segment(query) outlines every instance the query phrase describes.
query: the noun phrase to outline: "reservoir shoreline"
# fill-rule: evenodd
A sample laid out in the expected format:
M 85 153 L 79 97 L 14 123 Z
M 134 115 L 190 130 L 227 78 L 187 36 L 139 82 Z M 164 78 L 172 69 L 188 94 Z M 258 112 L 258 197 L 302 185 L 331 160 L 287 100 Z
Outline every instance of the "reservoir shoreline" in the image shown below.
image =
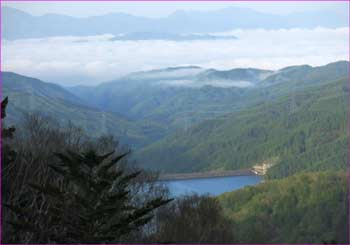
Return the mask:
M 216 171 L 204 172 L 189 173 L 185 173 L 165 174 L 160 174 L 159 176 L 159 180 L 162 181 L 184 180 L 190 179 L 194 179 L 215 178 L 225 177 L 242 176 L 256 176 L 256 174 L 250 169 L 241 169 L 239 170 Z

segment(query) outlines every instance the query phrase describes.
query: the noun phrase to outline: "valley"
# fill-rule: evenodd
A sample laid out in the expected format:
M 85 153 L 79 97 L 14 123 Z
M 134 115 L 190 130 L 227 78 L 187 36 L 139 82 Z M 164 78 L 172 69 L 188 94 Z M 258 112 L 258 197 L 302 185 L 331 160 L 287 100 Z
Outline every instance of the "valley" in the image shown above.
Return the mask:
M 212 69 L 205 69 L 195 66 L 177 67 L 133 73 L 114 81 L 103 83 L 95 87 L 83 86 L 64 88 L 32 78 L 6 72 L 2 73 L 4 95 L 14 100 L 9 107 L 10 115 L 9 122 L 19 123 L 26 114 L 35 112 L 54 117 L 63 122 L 69 121 L 85 130 L 90 135 L 94 136 L 111 134 L 125 144 L 129 145 L 133 151 L 132 157 L 139 166 L 166 174 L 172 174 L 216 171 L 220 172 L 246 169 L 270 159 L 279 159 L 267 173 L 267 178 L 280 178 L 302 171 L 337 170 L 346 168 L 346 148 L 346 80 L 349 62 L 341 61 L 319 67 L 303 66 L 288 67 L 277 71 L 272 71 L 247 68 L 220 71 Z

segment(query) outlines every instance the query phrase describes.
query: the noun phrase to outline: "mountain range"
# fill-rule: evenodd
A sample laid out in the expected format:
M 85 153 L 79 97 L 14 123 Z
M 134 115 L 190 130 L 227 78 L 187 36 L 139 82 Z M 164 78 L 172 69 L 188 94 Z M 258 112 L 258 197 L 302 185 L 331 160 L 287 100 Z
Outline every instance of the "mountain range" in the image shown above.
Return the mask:
M 207 119 L 212 119 L 236 111 L 249 104 L 256 103 L 262 99 L 255 94 L 263 94 L 263 99 L 273 98 L 304 87 L 295 85 L 301 77 L 308 85 L 315 81 L 319 83 L 333 79 L 337 80 L 346 76 L 348 69 L 347 62 L 335 62 L 322 67 L 300 66 L 289 67 L 276 71 L 248 68 L 237 68 L 223 71 L 212 69 L 206 69 L 196 66 L 170 67 L 170 68 L 133 73 L 121 78 L 95 86 L 79 86 L 66 88 L 91 106 L 117 113 L 126 117 L 137 120 L 150 120 L 164 123 L 169 129 L 183 129 Z M 275 91 L 271 94 L 269 86 L 274 85 Z M 284 84 L 281 88 L 280 84 Z
M 238 39 L 234 36 L 230 35 L 225 35 L 193 34 L 179 34 L 162 32 L 156 33 L 158 32 L 133 32 L 135 33 L 121 34 L 116 36 L 110 39 L 110 41 L 127 41 L 148 40 L 158 40 L 179 41 L 184 41 L 205 40 L 231 40 Z
M 223 71 L 195 66 L 172 67 L 163 69 L 132 73 L 116 80 L 102 83 L 97 86 L 80 86 L 65 88 L 35 79 L 8 72 L 2 72 L 3 96 L 9 96 L 9 121 L 19 123 L 25 114 L 37 112 L 52 116 L 63 122 L 70 120 L 75 124 L 82 127 L 91 135 L 112 134 L 135 149 L 134 157 L 142 167 L 168 172 L 189 172 L 245 168 L 264 162 L 272 161 L 275 165 L 268 172 L 268 178 L 280 178 L 302 171 L 314 171 L 330 169 L 337 170 L 346 168 L 346 95 L 349 90 L 346 83 L 349 72 L 349 61 L 339 61 L 324 66 L 312 67 L 307 65 L 288 67 L 275 71 L 247 68 L 239 68 Z
M 97 106 L 97 108 L 112 111 L 136 120 L 147 120 L 161 122 L 168 128 L 172 130 L 186 127 L 186 128 L 198 122 L 209 118 L 213 118 L 235 110 L 245 101 L 240 101 L 240 97 L 264 78 L 273 73 L 272 71 L 255 69 L 234 69 L 226 71 L 220 71 L 212 69 L 204 69 L 197 66 L 188 66 L 186 67 L 177 67 L 133 73 L 119 79 L 101 84 L 97 86 L 87 87 L 80 86 L 67 88 L 70 92 L 83 99 L 92 106 Z
M 325 11 L 310 11 L 297 13 L 286 15 L 277 15 L 262 13 L 249 9 L 232 7 L 214 11 L 177 11 L 167 17 L 157 18 L 151 18 L 143 17 L 122 13 L 114 13 L 98 16 L 79 18 L 57 14 L 47 14 L 40 16 L 33 16 L 23 11 L 8 7 L 1 7 L 2 17 L 1 25 L 3 38 L 10 40 L 28 38 L 40 38 L 58 36 L 86 36 L 106 34 L 112 34 L 116 36 L 122 34 L 126 34 L 129 40 L 156 39 L 164 36 L 173 40 L 179 39 L 184 39 L 178 35 L 192 34 L 186 38 L 199 38 L 199 36 L 192 36 L 199 33 L 208 35 L 200 38 L 211 39 L 214 38 L 207 33 L 228 31 L 234 29 L 255 29 L 259 28 L 270 29 L 293 28 L 314 28 L 319 26 L 332 28 L 337 27 L 348 27 L 348 17 L 346 8 L 343 12 Z

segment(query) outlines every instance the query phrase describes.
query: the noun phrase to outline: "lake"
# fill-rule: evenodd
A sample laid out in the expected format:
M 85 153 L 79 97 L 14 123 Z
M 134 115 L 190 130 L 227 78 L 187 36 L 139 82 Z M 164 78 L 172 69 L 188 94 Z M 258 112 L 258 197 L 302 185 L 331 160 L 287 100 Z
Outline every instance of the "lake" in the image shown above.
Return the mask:
M 204 194 L 208 194 L 214 196 L 219 195 L 225 192 L 236 190 L 248 186 L 255 185 L 261 182 L 264 179 L 260 176 L 230 176 L 226 177 L 204 178 L 191 179 L 181 180 L 175 180 L 163 181 L 168 187 L 172 196 L 176 196 L 175 197 L 188 194 L 197 194 L 201 195 Z

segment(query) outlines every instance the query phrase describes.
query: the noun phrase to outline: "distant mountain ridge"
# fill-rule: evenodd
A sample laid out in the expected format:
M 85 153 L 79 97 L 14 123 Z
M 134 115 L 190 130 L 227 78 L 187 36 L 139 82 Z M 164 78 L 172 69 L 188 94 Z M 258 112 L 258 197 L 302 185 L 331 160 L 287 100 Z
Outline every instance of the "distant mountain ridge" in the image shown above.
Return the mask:
M 2 72 L 1 74 L 3 83 L 4 85 L 5 91 L 18 91 L 24 93 L 30 93 L 38 96 L 49 97 L 53 99 L 65 100 L 79 105 L 83 105 L 83 102 L 79 98 L 68 91 L 64 89 L 58 85 L 51 83 L 47 83 L 37 79 L 25 76 L 19 75 L 15 73 L 11 72 Z
M 92 106 L 96 106 L 101 109 L 105 109 L 116 112 L 127 117 L 140 120 L 144 119 L 161 122 L 171 128 L 177 128 L 186 127 L 202 120 L 215 117 L 227 113 L 232 112 L 241 103 L 239 100 L 246 90 L 255 86 L 264 78 L 273 71 L 254 69 L 250 68 L 246 69 L 233 69 L 226 71 L 221 71 L 213 69 L 206 69 L 196 66 L 183 66 L 132 73 L 113 81 L 102 83 L 97 86 L 79 86 L 66 88 L 71 92 Z
M 348 17 L 346 9 L 340 13 L 329 11 L 313 11 L 291 14 L 283 16 L 262 13 L 246 8 L 238 8 L 232 7 L 214 11 L 178 11 L 166 17 L 156 19 L 130 15 L 123 13 L 115 13 L 98 16 L 79 18 L 56 14 L 48 14 L 41 16 L 33 16 L 23 11 L 8 7 L 2 7 L 2 18 L 1 25 L 3 33 L 3 38 L 10 40 L 28 38 L 40 38 L 58 36 L 86 36 L 108 34 L 118 35 L 125 34 L 137 39 L 136 33 L 150 33 L 147 38 L 152 38 L 153 33 L 168 33 L 170 35 L 202 33 L 210 35 L 207 33 L 228 31 L 234 29 L 251 29 L 262 28 L 269 29 L 292 28 L 314 28 L 319 26 L 332 28 L 348 26 Z M 212 38 L 209 35 L 205 38 Z
M 267 85 L 274 83 L 285 82 L 289 81 L 290 82 L 296 81 L 302 77 L 304 81 L 308 81 L 310 83 L 316 82 L 320 80 L 325 80 L 329 79 L 338 80 L 344 77 L 344 74 L 347 74 L 349 69 L 349 61 L 336 61 L 338 62 L 333 62 L 323 66 L 311 67 L 313 66 L 308 65 L 292 66 L 281 69 L 279 71 L 265 79 L 262 84 Z
M 180 41 L 185 41 L 206 40 L 232 40 L 237 39 L 237 37 L 230 35 L 220 35 L 198 34 L 179 34 L 169 33 L 163 32 L 165 33 L 155 32 L 134 32 L 136 33 L 132 33 L 120 35 L 114 37 L 109 40 L 112 41 L 123 41 L 144 40 L 159 40 Z
M 207 81 L 214 80 L 224 80 L 243 81 L 247 81 L 252 83 L 255 84 L 263 80 L 268 76 L 273 74 L 273 71 L 269 70 L 265 70 L 252 68 L 234 68 L 236 69 L 226 70 L 222 71 L 214 69 L 209 69 L 199 74 L 197 80 L 202 80 L 202 79 Z

